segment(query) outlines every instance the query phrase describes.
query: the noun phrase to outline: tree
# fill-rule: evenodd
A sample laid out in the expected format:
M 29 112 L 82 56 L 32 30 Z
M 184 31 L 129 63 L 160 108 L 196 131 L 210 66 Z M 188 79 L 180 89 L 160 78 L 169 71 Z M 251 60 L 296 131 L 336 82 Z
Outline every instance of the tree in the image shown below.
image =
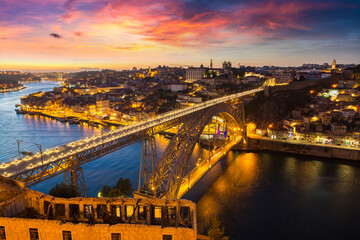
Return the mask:
M 99 195 L 102 197 L 124 197 L 129 196 L 132 194 L 133 190 L 131 182 L 128 178 L 122 179 L 124 178 L 120 177 L 117 182 L 115 186 L 112 189 L 110 186 L 106 185 L 103 186 L 101 190 Z
M 79 194 L 75 185 L 70 184 L 68 185 L 64 183 L 59 184 L 57 183 L 54 187 L 50 189 L 49 194 L 55 197 L 70 198 L 76 197 L 80 195 Z
M 100 191 L 100 196 L 104 196 L 108 195 L 111 191 L 111 187 L 107 185 L 103 185 L 102 189 Z
M 131 194 L 133 191 L 132 185 L 130 179 L 126 178 L 127 179 L 123 179 L 121 176 L 114 187 L 114 188 L 119 189 L 122 194 L 127 196 Z
M 211 222 L 211 225 L 208 231 L 208 235 L 210 239 L 211 240 L 227 240 L 230 238 L 226 236 L 224 236 L 225 231 L 224 227 L 221 227 L 220 225 L 220 221 L 215 217 L 214 217 Z

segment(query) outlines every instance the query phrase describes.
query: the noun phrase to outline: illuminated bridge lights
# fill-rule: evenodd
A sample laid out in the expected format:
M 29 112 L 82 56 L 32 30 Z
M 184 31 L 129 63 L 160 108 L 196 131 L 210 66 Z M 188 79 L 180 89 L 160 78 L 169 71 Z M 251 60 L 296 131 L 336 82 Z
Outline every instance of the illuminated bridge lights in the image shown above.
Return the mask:
M 148 131 L 158 126 L 208 108 L 215 105 L 234 99 L 257 93 L 263 91 L 263 87 L 207 101 L 188 108 L 174 110 L 157 116 L 153 118 L 148 119 L 112 130 L 108 132 L 103 132 L 100 134 L 50 149 L 48 149 L 42 154 L 37 154 L 27 158 L 20 159 L 16 159 L 0 166 L 0 174 L 10 176 L 26 182 L 30 184 L 34 184 L 45 179 L 49 178 L 49 175 L 56 175 L 67 170 L 66 167 L 72 167 L 76 164 L 79 165 L 93 160 L 108 153 L 116 150 L 140 140 L 142 134 L 149 134 Z M 65 162 L 74 161 L 78 161 L 71 164 L 63 164 L 64 160 Z M 41 164 L 41 157 L 45 163 Z M 174 127 L 170 123 L 169 128 Z M 33 182 L 35 178 L 37 182 Z M 17 163 L 17 168 L 14 163 Z M 89 159 L 84 160 L 86 157 Z

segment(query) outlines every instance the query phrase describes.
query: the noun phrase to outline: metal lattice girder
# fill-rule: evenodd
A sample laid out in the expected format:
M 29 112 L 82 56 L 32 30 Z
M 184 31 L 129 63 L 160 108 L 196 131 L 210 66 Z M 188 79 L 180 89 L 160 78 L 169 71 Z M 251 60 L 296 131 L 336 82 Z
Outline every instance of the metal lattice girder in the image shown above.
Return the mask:
M 88 197 L 87 196 L 87 194 L 85 182 L 82 169 L 81 167 L 76 167 L 78 168 L 70 169 L 64 172 L 64 184 L 68 185 L 70 184 L 76 186 L 78 192 L 80 196 Z
M 179 189 L 188 168 L 189 170 L 190 158 L 194 148 L 199 138 L 205 127 L 212 118 L 214 116 L 220 114 L 225 118 L 230 125 L 237 126 L 233 129 L 238 129 L 243 128 L 242 120 L 240 114 L 231 105 L 222 103 L 197 113 L 190 118 L 183 125 L 177 134 L 173 138 L 156 164 L 154 173 L 150 177 L 154 187 L 153 194 L 157 197 L 164 197 L 176 199 Z M 153 188 L 149 186 L 144 186 L 147 190 Z
M 157 152 L 155 138 L 154 136 L 148 136 L 150 137 L 145 137 L 142 142 L 142 148 L 141 157 L 140 168 L 139 179 L 138 190 L 140 191 L 141 188 L 149 187 L 152 188 L 153 183 L 151 182 L 151 178 L 147 177 L 154 174 L 155 166 L 155 165 L 157 161 Z
M 128 135 L 124 136 L 119 132 L 119 138 L 93 147 L 92 146 L 85 150 L 69 155 L 65 153 L 66 157 L 58 157 L 52 161 L 47 159 L 45 163 L 39 166 L 33 167 L 31 165 L 24 168 L 27 170 L 21 170 L 10 177 L 24 182 L 29 186 L 30 186 L 45 180 L 62 173 L 67 170 L 72 168 L 74 164 L 74 161 L 78 162 L 78 166 L 96 159 L 107 154 L 120 149 L 133 143 L 140 141 L 143 137 L 158 133 L 172 127 L 180 125 L 185 121 L 199 115 L 207 109 L 215 106 L 219 103 L 224 102 L 234 105 L 238 104 L 240 99 L 248 95 L 263 91 L 263 88 L 258 88 L 244 92 L 218 98 L 199 104 L 192 108 L 187 108 L 183 111 L 177 112 L 179 110 L 176 110 L 172 113 L 167 113 L 162 117 L 149 121 L 149 127 L 138 131 L 132 131 Z
M 111 141 L 96 146 L 63 158 L 57 159 L 51 162 L 46 163 L 40 166 L 26 170 L 14 175 L 12 178 L 24 182 L 29 186 L 36 184 L 43 181 L 60 174 L 67 170 L 94 160 L 105 155 L 142 140 L 144 136 L 152 135 L 181 124 L 184 120 L 184 116 L 180 118 L 174 119 L 147 129 L 145 131 L 133 134 Z

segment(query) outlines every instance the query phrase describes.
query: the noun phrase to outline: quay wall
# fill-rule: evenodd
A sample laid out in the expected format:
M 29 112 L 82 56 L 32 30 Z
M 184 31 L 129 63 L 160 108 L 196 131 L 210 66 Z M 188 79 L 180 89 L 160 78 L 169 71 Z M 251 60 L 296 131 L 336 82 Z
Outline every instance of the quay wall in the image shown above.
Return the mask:
M 358 161 L 360 160 L 360 150 L 342 148 L 333 146 L 324 146 L 312 144 L 306 145 L 308 144 L 299 144 L 268 139 L 262 139 L 252 138 L 248 137 L 248 146 L 246 149 L 251 150 L 257 150 L 274 151 L 305 155 L 322 157 L 329 158 L 333 158 Z M 238 146 L 233 149 L 245 149 Z
M 17 87 L 5 89 L 0 89 L 0 93 L 13 92 L 22 90 L 26 88 L 25 86 L 19 86 Z

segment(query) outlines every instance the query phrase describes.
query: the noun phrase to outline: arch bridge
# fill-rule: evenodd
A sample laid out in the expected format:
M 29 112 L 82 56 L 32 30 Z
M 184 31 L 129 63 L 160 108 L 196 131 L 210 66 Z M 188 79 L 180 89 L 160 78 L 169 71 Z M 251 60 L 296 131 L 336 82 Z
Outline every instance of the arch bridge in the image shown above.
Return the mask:
M 191 115 L 183 124 L 177 133 L 172 139 L 159 159 L 157 158 L 155 141 L 153 136 L 149 136 L 143 140 L 142 151 L 142 158 L 140 167 L 139 182 L 138 190 L 135 194 L 141 197 L 149 197 L 179 199 L 190 187 L 190 177 L 198 178 L 193 182 L 195 182 L 205 174 L 208 169 L 207 167 L 200 169 L 204 164 L 208 163 L 209 168 L 211 168 L 211 155 L 206 161 L 205 159 L 193 169 L 191 167 L 191 156 L 196 144 L 200 141 L 200 137 L 208 123 L 216 116 L 220 116 L 227 124 L 227 128 L 229 132 L 226 143 L 218 149 L 224 154 L 234 145 L 246 139 L 246 131 L 244 117 L 243 104 L 238 105 L 236 108 L 232 105 L 228 103 L 221 103 Z M 209 155 L 212 149 L 209 149 Z
M 226 96 L 207 101 L 188 108 L 174 110 L 143 121 L 84 139 L 43 151 L 37 154 L 22 159 L 20 158 L 7 163 L 0 164 L 0 175 L 24 182 L 28 187 L 60 174 L 64 174 L 64 182 L 77 186 L 80 193 L 87 196 L 83 174 L 81 166 L 84 164 L 136 142 L 143 141 L 142 157 L 138 193 L 146 196 L 157 197 L 179 198 L 184 191 L 182 185 L 187 175 L 191 173 L 190 168 L 190 156 L 204 128 L 213 116 L 219 115 L 229 123 L 229 130 L 233 131 L 232 136 L 242 136 L 244 127 L 242 98 L 264 90 L 262 88 L 258 88 Z M 158 160 L 156 155 L 154 135 L 176 126 L 181 126 L 180 130 L 172 140 L 162 156 Z M 242 137 L 232 138 L 229 144 L 223 147 L 223 151 L 228 151 L 228 147 L 240 141 Z

